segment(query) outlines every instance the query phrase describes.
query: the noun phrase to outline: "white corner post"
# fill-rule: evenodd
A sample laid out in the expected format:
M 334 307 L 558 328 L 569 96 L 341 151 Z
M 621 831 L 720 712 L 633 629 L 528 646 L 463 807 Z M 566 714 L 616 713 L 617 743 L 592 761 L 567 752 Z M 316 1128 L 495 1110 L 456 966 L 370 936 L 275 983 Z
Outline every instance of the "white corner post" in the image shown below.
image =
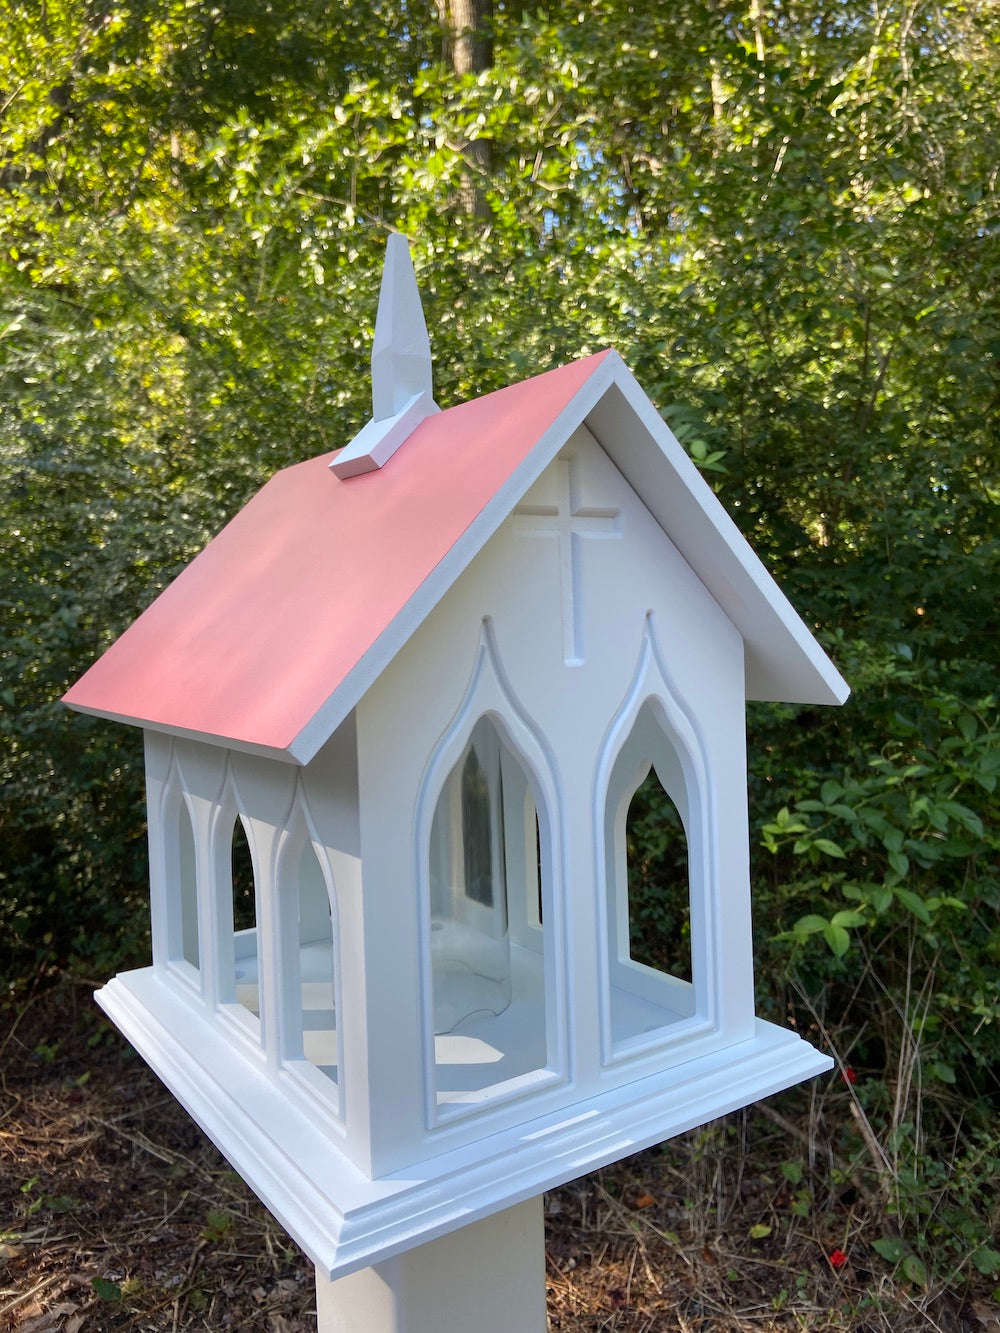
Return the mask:
M 318 1333 L 545 1333 L 546 1319 L 543 1200 L 541 1195 L 363 1270 L 331 1282 L 317 1271 Z

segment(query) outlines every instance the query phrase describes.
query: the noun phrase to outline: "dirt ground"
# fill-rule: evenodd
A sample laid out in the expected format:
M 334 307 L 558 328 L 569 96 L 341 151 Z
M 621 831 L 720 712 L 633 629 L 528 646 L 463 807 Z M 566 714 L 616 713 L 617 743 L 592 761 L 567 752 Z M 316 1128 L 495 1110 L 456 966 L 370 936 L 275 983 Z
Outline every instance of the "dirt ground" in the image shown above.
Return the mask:
M 65 980 L 0 1008 L 0 1333 L 173 1333 L 177 1330 L 301 1333 L 315 1328 L 312 1271 L 303 1256 L 162 1086 L 103 1019 L 90 998 L 91 984 Z M 865 1241 L 870 1217 L 861 1191 L 849 1181 L 833 1188 L 827 1162 L 799 1179 L 797 1161 L 818 1155 L 815 1123 L 806 1123 L 808 1093 L 738 1114 L 557 1190 L 546 1197 L 546 1252 L 549 1328 L 564 1333 L 774 1333 L 797 1330 L 837 1333 L 938 1330 L 942 1333 L 1000 1333 L 1000 1307 L 970 1288 L 926 1290 L 898 1281 Z

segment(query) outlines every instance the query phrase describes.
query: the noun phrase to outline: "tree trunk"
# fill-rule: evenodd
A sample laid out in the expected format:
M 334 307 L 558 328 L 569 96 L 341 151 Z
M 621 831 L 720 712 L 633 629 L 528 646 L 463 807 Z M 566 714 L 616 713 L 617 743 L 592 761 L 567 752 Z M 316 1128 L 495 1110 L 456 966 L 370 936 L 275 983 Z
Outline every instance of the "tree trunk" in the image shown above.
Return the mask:
M 493 59 L 492 26 L 493 11 L 492 0 L 437 0 L 438 13 L 444 32 L 444 58 L 457 76 L 476 75 L 489 68 Z M 482 185 L 491 169 L 491 148 L 489 139 L 474 138 L 464 142 L 461 147 L 470 168 L 463 173 L 459 194 L 460 206 L 469 216 L 488 216 Z

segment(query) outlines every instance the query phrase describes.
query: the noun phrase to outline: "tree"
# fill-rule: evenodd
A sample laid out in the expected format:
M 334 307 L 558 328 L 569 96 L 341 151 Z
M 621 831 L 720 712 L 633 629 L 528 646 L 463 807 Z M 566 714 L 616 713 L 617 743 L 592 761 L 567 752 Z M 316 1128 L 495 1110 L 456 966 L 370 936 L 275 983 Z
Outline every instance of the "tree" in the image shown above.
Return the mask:
M 759 708 L 751 722 L 764 1003 L 800 1005 L 867 1037 L 855 1053 L 870 1071 L 871 1113 L 907 1139 L 879 1067 L 912 1057 L 915 1015 L 903 1003 L 916 967 L 933 980 L 919 1024 L 927 1100 L 919 1132 L 955 1133 L 960 1098 L 970 1126 L 996 1106 L 1000 1001 L 995 974 L 997 725 L 995 691 L 1000 355 L 1000 209 L 997 198 L 1000 43 L 987 0 L 899 0 L 654 6 L 607 0 L 537 8 L 485 0 L 416 0 L 218 4 L 0 0 L 0 484 L 4 493 L 1 921 L 14 973 L 38 961 L 106 969 L 122 947 L 140 950 L 144 879 L 138 754 L 121 732 L 62 713 L 60 692 L 276 467 L 347 441 L 368 414 L 367 356 L 385 230 L 411 233 L 434 345 L 438 401 L 450 403 L 616 343 L 797 605 L 826 635 L 856 694 L 841 716 Z M 927 1180 L 915 1174 L 909 1217 Z M 663 832 L 655 807 L 643 826 Z
M 438 13 L 444 34 L 443 53 L 445 61 L 459 79 L 472 79 L 490 69 L 493 57 L 492 27 L 493 15 L 492 0 L 437 0 Z M 479 136 L 474 136 L 459 144 L 469 163 L 469 171 L 464 175 L 460 196 L 461 205 L 467 213 L 484 217 L 488 215 L 480 181 L 488 177 L 491 164 L 489 141 Z

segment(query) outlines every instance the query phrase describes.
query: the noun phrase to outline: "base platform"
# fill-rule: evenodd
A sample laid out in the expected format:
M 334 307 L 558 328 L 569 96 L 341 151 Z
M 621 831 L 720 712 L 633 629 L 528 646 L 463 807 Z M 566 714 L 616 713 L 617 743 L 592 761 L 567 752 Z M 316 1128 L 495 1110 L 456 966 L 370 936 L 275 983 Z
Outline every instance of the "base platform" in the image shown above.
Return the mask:
M 288 1082 L 247 1057 L 223 1033 L 199 1018 L 195 1004 L 149 968 L 118 976 L 95 994 L 98 1003 L 327 1279 L 331 1280 L 379 1263 L 536 1196 L 549 1189 L 830 1069 L 833 1062 L 793 1033 L 757 1019 L 752 1039 L 690 1060 L 420 1162 L 374 1181 L 357 1169 L 337 1144 L 337 1134 L 291 1095 Z

